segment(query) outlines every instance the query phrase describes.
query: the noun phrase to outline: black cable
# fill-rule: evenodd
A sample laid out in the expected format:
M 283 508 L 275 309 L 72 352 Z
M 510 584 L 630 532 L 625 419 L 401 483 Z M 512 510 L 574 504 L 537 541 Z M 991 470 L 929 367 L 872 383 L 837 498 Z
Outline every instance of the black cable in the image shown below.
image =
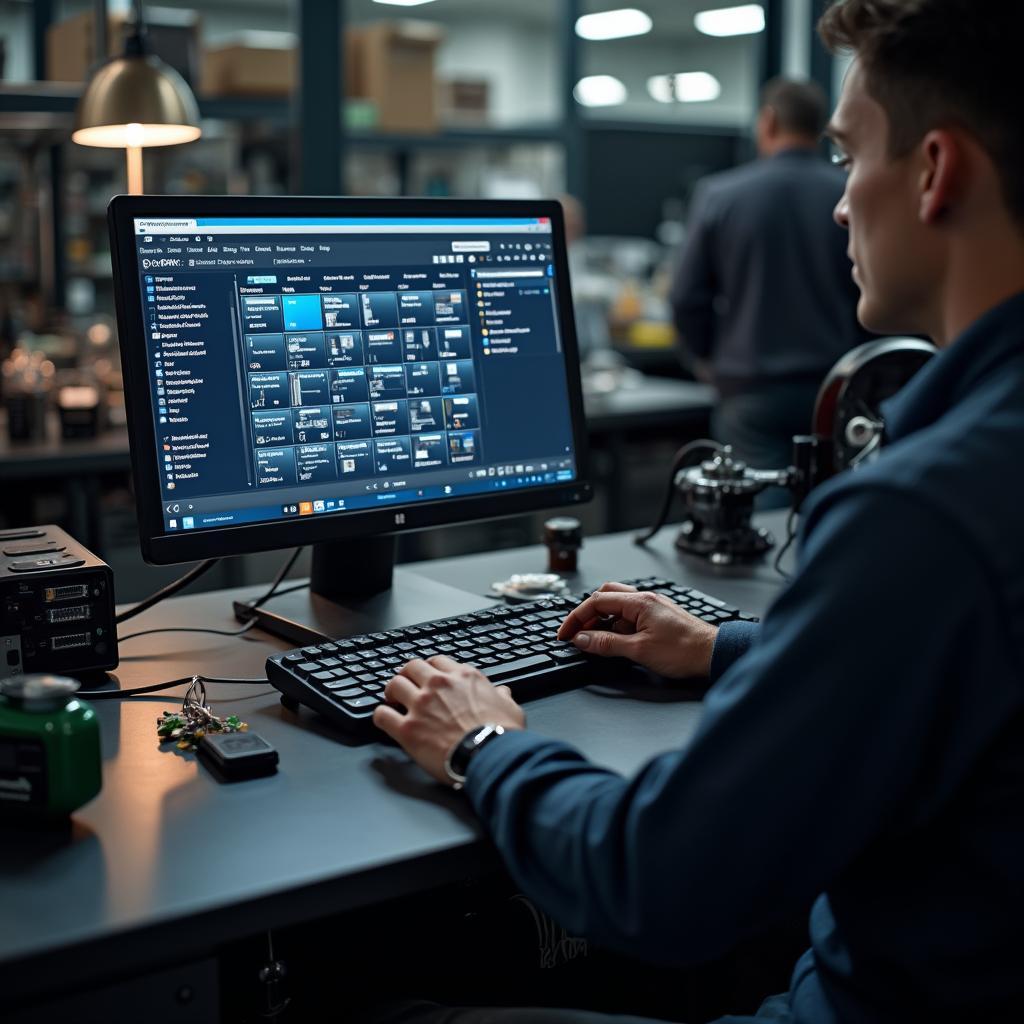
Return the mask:
M 260 607 L 275 595 L 278 587 L 287 575 L 303 550 L 303 547 L 298 547 L 280 569 L 270 586 L 264 595 L 250 605 L 251 608 L 255 609 Z
M 674 455 L 666 491 L 662 506 L 657 519 L 652 527 L 645 533 L 636 535 L 633 539 L 635 544 L 642 545 L 654 537 L 668 519 L 675 490 L 675 478 L 679 471 L 685 467 L 687 461 L 694 451 L 703 448 L 718 452 L 723 451 L 723 446 L 717 442 L 709 439 L 697 439 L 682 446 Z
M 199 564 L 179 578 L 148 597 L 117 615 L 115 620 L 118 624 L 138 615 L 164 600 L 172 596 L 203 575 L 218 563 L 221 559 L 208 559 Z
M 205 627 L 171 627 L 157 628 L 139 631 L 118 638 L 119 645 L 137 637 L 155 634 L 184 632 L 189 633 L 205 633 L 228 637 L 235 637 L 243 635 L 256 625 L 257 619 L 253 618 L 238 630 L 221 630 Z
M 787 536 L 786 541 L 777 553 L 774 563 L 774 568 L 787 582 L 792 579 L 791 575 L 785 572 L 781 567 L 781 561 L 796 537 L 795 522 L 797 514 L 797 510 L 793 507 L 789 513 L 786 524 Z
M 155 692 L 180 686 L 191 684 L 195 676 L 190 676 L 175 680 L 122 690 L 78 691 L 74 696 L 91 700 L 118 699 Z M 267 681 L 266 677 L 254 679 L 221 678 L 199 675 L 199 679 L 206 683 L 215 684 L 250 685 L 265 685 Z
M 300 590 L 307 589 L 310 585 L 308 580 L 304 582 L 301 582 L 277 591 L 272 597 L 280 597 Z M 266 598 L 260 600 L 261 605 Z M 252 607 L 256 607 L 254 604 Z
M 210 560 L 192 570 L 181 578 L 116 618 L 117 623 L 137 614 L 185 586 L 215 564 L 217 560 Z M 167 632 L 198 632 L 231 637 L 242 635 L 256 625 L 257 618 L 255 617 L 238 630 L 228 631 L 198 627 L 165 627 L 140 631 L 118 638 L 119 643 L 141 636 Z M 309 585 L 304 583 L 277 593 L 277 588 L 290 570 L 303 549 L 299 546 L 289 557 L 276 575 L 269 588 L 251 607 L 256 609 L 273 597 L 288 593 Z

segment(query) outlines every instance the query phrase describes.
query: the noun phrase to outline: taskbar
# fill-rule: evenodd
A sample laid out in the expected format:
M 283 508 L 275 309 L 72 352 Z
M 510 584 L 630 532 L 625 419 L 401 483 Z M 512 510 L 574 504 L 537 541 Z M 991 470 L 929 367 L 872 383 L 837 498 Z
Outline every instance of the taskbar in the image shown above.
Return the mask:
M 577 477 L 573 468 L 562 468 L 533 474 L 488 476 L 465 482 L 420 486 L 408 485 L 391 487 L 389 482 L 379 485 L 388 489 L 343 497 L 312 498 L 302 501 L 209 512 L 188 511 L 192 506 L 182 503 L 167 508 L 181 511 L 165 515 L 165 528 L 167 533 L 269 522 L 340 512 L 363 511 L 388 505 L 458 497 L 571 482 Z

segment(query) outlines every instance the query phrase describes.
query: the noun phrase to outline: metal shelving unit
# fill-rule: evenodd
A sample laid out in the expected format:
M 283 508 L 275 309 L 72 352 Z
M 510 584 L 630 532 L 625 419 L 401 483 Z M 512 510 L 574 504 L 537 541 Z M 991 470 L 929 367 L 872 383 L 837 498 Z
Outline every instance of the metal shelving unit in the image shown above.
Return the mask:
M 449 128 L 434 134 L 393 134 L 346 127 L 341 83 L 344 79 L 344 49 L 336 45 L 345 28 L 347 4 L 342 0 L 294 0 L 298 36 L 299 70 L 296 94 L 287 98 L 198 98 L 202 118 L 232 123 L 269 125 L 276 134 L 287 132 L 293 142 L 290 148 L 295 167 L 289 185 L 293 191 L 308 194 L 342 194 L 345 190 L 345 154 L 351 152 L 386 152 L 394 154 L 399 191 L 407 190 L 412 162 L 419 154 L 473 148 L 524 145 L 560 146 L 564 155 L 565 189 L 588 203 L 588 155 L 600 133 L 636 133 L 651 136 L 705 138 L 737 133 L 735 128 L 589 118 L 572 98 L 573 87 L 581 72 L 583 43 L 575 33 L 576 18 L 587 10 L 584 0 L 559 0 L 557 7 L 557 43 L 562 62 L 558 82 L 563 98 L 560 117 L 554 123 L 513 127 Z M 54 177 L 60 174 L 62 147 L 52 140 L 69 129 L 81 88 L 45 81 L 45 34 L 57 7 L 53 0 L 37 0 L 33 7 L 34 52 L 36 81 L 23 85 L 0 84 L 0 126 L 46 130 Z M 760 80 L 779 72 L 782 65 L 783 0 L 763 0 L 767 24 L 761 40 Z M 55 181 L 52 227 L 59 227 L 61 198 Z M 812 70 L 816 78 L 830 79 L 830 69 L 819 60 Z M 57 298 L 63 294 L 63 272 L 58 273 Z M 53 238 L 53 251 L 60 253 L 59 239 Z M 813 0 L 812 14 L 825 0 Z M 105 6 L 104 0 L 95 0 L 98 12 Z

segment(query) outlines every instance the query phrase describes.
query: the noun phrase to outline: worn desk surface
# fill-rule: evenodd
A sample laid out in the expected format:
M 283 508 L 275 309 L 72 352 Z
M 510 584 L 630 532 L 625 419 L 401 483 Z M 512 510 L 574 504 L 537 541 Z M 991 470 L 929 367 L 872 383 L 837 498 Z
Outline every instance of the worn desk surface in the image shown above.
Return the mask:
M 218 946 L 267 927 L 288 925 L 419 891 L 495 867 L 497 861 L 460 796 L 433 783 L 393 745 L 348 743 L 306 710 L 296 716 L 283 709 L 274 690 L 262 682 L 246 687 L 210 686 L 218 711 L 239 713 L 281 753 L 277 775 L 232 785 L 219 785 L 191 756 L 157 747 L 156 715 L 180 701 L 180 690 L 143 699 L 95 702 L 102 724 L 104 787 L 101 795 L 74 815 L 71 835 L 50 837 L 13 830 L 0 831 L 0 986 L 9 998 L 29 997 L 58 976 L 68 987 L 215 951 Z M 624 699 L 605 688 L 556 694 L 528 704 L 530 727 L 577 745 L 597 762 L 630 773 L 652 755 L 685 742 L 699 719 L 700 707 L 663 688 Z M 484 606 L 487 586 L 512 572 L 544 569 L 544 549 L 527 548 L 398 567 L 393 592 L 372 601 L 354 623 L 355 632 L 453 615 Z M 760 613 L 779 586 L 770 568 L 721 570 L 676 554 L 667 529 L 646 549 L 636 548 L 627 534 L 590 539 L 582 551 L 579 587 L 594 587 L 606 579 L 655 574 L 676 578 Z M 267 654 L 281 645 L 259 633 L 236 639 L 181 633 L 144 637 L 124 643 L 118 678 L 124 688 L 200 672 L 215 676 L 260 677 Z M 132 630 L 165 626 L 232 627 L 230 600 L 259 587 L 173 599 L 130 622 Z M 279 605 L 309 600 L 303 593 L 280 598 Z

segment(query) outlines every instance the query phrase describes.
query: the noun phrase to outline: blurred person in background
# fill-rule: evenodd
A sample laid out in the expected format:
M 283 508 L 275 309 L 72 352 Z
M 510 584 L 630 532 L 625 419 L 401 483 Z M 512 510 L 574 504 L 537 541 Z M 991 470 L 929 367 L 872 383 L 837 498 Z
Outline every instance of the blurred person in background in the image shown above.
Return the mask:
M 756 127 L 758 161 L 701 180 L 695 191 L 684 248 L 671 293 L 674 320 L 684 348 L 700 377 L 715 385 L 719 397 L 711 421 L 715 438 L 733 446 L 736 455 L 757 468 L 781 468 L 790 463 L 793 435 L 808 433 L 818 387 L 837 358 L 868 338 L 856 319 L 858 291 L 852 279 L 846 234 L 831 217 L 844 188 L 844 175 L 818 154 L 829 111 L 825 95 L 816 84 L 778 78 L 763 87 Z M 784 490 L 763 494 L 762 508 L 789 502 Z

